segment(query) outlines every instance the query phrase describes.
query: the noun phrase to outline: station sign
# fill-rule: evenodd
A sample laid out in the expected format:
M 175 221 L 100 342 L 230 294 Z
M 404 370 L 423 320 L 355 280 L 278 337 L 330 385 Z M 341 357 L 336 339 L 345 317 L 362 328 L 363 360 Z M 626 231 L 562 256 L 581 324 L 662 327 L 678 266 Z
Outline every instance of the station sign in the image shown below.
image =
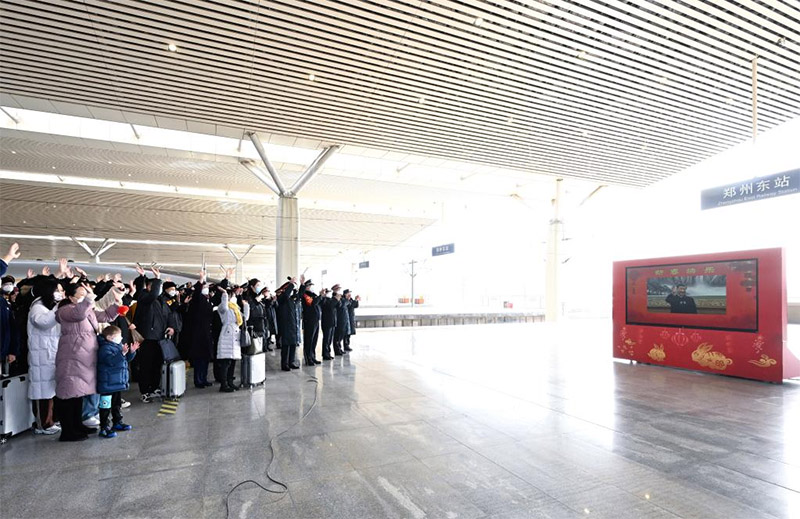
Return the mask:
M 362 269 L 369 268 L 370 264 L 369 261 L 364 261 L 359 263 L 359 269 Z
M 703 210 L 721 207 L 793 194 L 800 193 L 800 169 L 793 170 L 749 180 L 703 190 L 701 194 L 701 209 Z
M 447 244 L 433 247 L 432 250 L 432 256 L 434 257 L 449 254 L 455 253 L 455 248 L 454 243 L 449 243 L 451 244 Z

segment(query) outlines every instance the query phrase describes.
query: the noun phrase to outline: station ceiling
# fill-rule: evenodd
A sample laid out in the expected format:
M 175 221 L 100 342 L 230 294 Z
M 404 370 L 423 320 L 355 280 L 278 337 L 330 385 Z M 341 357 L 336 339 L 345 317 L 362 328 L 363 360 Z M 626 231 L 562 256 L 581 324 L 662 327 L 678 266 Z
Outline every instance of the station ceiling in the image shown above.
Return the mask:
M 759 132 L 800 116 L 800 4 L 792 0 L 496 0 L 492 1 L 308 0 L 192 0 L 161 2 L 125 0 L 2 0 L 2 64 L 0 68 L 0 104 L 8 110 L 26 109 L 239 138 L 249 130 L 319 149 L 329 144 L 436 161 L 452 160 L 515 172 L 535 183 L 555 176 L 585 183 L 581 197 L 598 185 L 645 187 L 752 137 L 753 59 L 757 64 Z M 120 179 L 136 174 L 167 186 L 198 184 L 269 193 L 234 160 L 226 162 L 168 152 L 165 157 L 138 149 L 11 130 L 0 134 L 2 170 L 48 173 L 53 160 L 75 176 Z M 314 198 L 359 202 L 370 197 L 432 205 L 448 185 L 391 178 L 346 175 L 327 171 L 307 187 Z M 396 222 L 379 229 L 329 229 L 311 241 L 345 244 L 354 232 L 377 237 L 374 245 L 397 243 L 436 219 L 418 204 L 409 215 L 383 215 Z M 35 185 L 4 179 L 1 188 L 21 200 L 53 200 L 66 186 Z M 46 232 L 26 225 L 30 205 L 4 209 L 0 231 Z M 240 238 L 272 240 L 274 219 L 260 230 L 248 227 Z M 326 213 L 325 219 L 347 221 L 355 218 L 341 207 Z M 121 193 L 118 207 L 139 207 L 136 193 Z M 504 188 L 509 195 L 527 182 L 513 177 Z M 282 165 L 282 174 L 298 176 L 303 167 Z M 163 192 L 179 206 L 195 202 Z M 77 212 L 68 223 L 88 227 Z M 255 212 L 270 222 L 269 210 L 262 208 Z M 218 210 L 203 206 L 199 211 L 209 215 Z M 154 225 L 145 234 L 159 233 Z

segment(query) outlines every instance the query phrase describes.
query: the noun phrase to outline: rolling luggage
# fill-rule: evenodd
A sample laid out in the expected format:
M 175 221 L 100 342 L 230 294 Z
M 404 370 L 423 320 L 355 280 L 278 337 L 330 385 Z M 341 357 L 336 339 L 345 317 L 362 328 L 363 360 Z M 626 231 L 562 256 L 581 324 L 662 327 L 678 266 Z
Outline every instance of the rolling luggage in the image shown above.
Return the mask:
M 241 363 L 241 371 L 242 385 L 246 387 L 250 387 L 264 383 L 266 375 L 266 358 L 264 353 L 259 353 L 255 355 L 249 355 L 243 356 Z
M 185 362 L 181 360 L 170 362 L 166 362 L 162 364 L 161 381 L 161 388 L 163 397 L 168 398 L 179 398 L 185 393 L 186 387 L 186 366 Z
M 0 443 L 4 443 L 12 436 L 30 429 L 35 420 L 30 402 L 28 398 L 28 374 L 0 379 Z

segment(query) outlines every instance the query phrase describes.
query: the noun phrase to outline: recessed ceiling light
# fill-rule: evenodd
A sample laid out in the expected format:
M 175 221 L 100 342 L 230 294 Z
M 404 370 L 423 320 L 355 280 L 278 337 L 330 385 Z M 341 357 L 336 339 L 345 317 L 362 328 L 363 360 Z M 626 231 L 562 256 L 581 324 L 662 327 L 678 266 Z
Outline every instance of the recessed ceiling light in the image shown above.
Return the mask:
M 480 17 L 478 17 L 473 21 L 474 25 L 479 27 L 484 23 L 484 19 Z
M 734 103 L 734 98 L 730 96 L 729 95 L 726 99 L 726 104 L 733 105 Z
M 583 137 L 588 137 L 589 135 L 589 131 L 585 130 L 581 132 Z
M 173 43 L 169 43 L 168 46 L 168 50 L 172 52 L 176 52 L 178 49 L 177 45 Z
M 51 167 L 54 171 L 56 168 L 56 166 L 51 166 Z
M 426 100 L 425 96 L 420 96 L 418 101 L 420 104 L 424 104 L 426 101 Z
M 11 153 L 13 154 L 17 154 L 15 153 L 17 152 L 12 150 Z
M 580 59 L 584 60 L 588 58 L 588 53 L 584 50 L 580 50 L 577 54 L 577 58 Z
M 667 83 L 668 80 L 667 76 L 662 76 L 659 78 L 659 82 L 663 84 Z
M 309 74 L 308 75 L 308 80 L 313 82 L 314 80 L 315 82 L 316 78 L 315 74 L 311 73 Z
M 108 164 L 111 165 L 112 163 L 112 161 L 108 161 Z
M 511 124 L 514 122 L 514 118 L 513 116 L 509 116 L 507 121 L 510 125 Z

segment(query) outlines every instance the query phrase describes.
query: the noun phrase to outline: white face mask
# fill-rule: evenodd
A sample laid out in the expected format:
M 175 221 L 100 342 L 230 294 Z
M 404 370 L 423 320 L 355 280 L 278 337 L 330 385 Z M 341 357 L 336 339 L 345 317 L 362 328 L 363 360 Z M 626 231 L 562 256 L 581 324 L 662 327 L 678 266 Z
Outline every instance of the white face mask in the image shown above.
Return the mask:
M 120 335 L 115 335 L 111 337 L 110 336 L 109 340 L 114 343 L 119 344 L 122 342 L 122 336 Z
M 62 292 L 55 292 L 53 296 L 54 300 L 54 301 L 59 302 L 63 300 L 64 298 L 64 293 Z
M 201 291 L 201 294 L 204 295 L 208 295 L 209 293 L 209 288 L 207 287 L 203 287 Z
M 177 293 L 177 291 L 175 290 L 169 290 L 166 292 L 168 296 L 172 298 L 173 296 L 174 298 Z
M 13 291 L 14 285 L 10 283 L 6 284 L 3 284 L 2 287 L 2 291 L 6 293 L 9 293 Z
M 81 303 L 85 300 L 85 296 L 78 297 L 75 301 L 76 304 L 80 304 Z

